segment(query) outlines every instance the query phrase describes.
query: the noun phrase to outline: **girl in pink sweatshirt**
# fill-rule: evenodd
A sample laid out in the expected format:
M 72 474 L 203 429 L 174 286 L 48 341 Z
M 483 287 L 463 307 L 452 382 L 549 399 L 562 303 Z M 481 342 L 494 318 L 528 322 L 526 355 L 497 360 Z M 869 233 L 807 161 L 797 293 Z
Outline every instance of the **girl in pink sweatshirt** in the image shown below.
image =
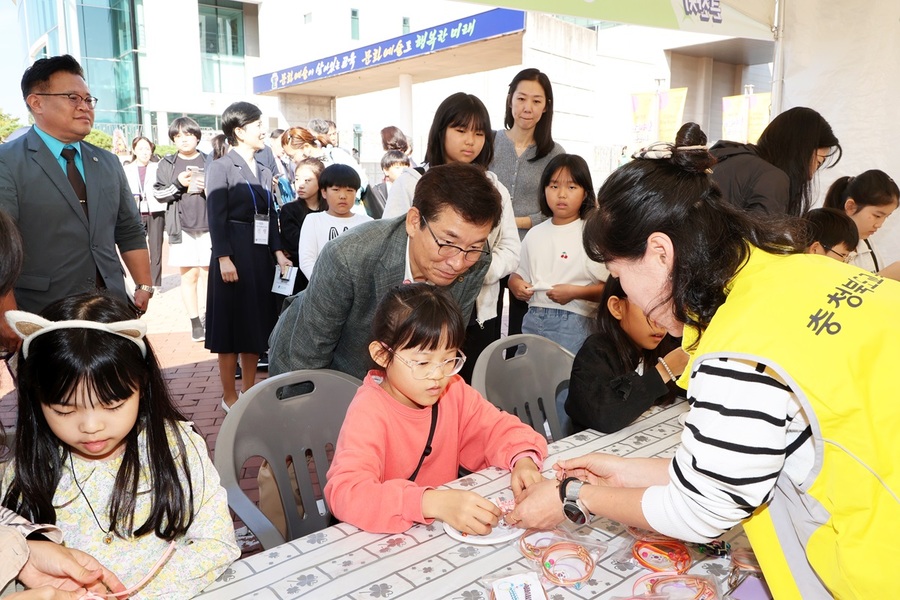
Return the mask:
M 387 533 L 403 532 L 414 524 L 442 520 L 465 534 L 487 535 L 502 514 L 497 505 L 470 490 L 434 489 L 457 478 L 459 465 L 473 472 L 492 466 L 511 470 L 511 486 L 515 496 L 530 485 L 543 480 L 540 469 L 547 452 L 546 440 L 514 415 L 499 411 L 457 375 L 466 358 L 459 349 L 464 340 L 466 321 L 455 301 L 440 288 L 420 282 L 393 288 L 380 303 L 373 321 L 373 340 L 368 349 L 379 369 L 370 371 L 349 408 L 338 439 L 334 459 L 327 476 L 325 498 L 335 517 L 370 532 Z

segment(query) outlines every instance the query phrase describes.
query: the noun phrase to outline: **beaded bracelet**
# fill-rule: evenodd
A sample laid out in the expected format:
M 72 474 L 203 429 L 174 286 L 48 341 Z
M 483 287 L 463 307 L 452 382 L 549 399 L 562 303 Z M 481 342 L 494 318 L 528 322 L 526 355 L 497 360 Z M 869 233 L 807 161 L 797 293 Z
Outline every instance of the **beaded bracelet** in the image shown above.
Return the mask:
M 692 561 L 689 550 L 683 543 L 673 540 L 636 540 L 632 548 L 632 553 L 635 559 L 643 566 L 657 572 L 673 570 L 679 573 L 684 573 L 690 568 Z
M 547 580 L 557 585 L 564 586 L 574 586 L 578 588 L 590 578 L 594 571 L 595 563 L 587 550 L 584 546 L 571 542 L 559 542 L 546 548 L 541 559 L 542 571 Z M 573 566 L 573 559 L 579 564 Z
M 662 356 L 658 358 L 659 365 L 661 364 L 670 377 L 671 382 L 672 381 L 676 380 L 676 375 L 668 365 Z
M 536 562 L 540 562 L 544 551 L 552 544 L 553 540 L 561 536 L 556 532 L 531 528 L 526 530 L 519 538 L 519 548 L 521 553 L 527 558 Z

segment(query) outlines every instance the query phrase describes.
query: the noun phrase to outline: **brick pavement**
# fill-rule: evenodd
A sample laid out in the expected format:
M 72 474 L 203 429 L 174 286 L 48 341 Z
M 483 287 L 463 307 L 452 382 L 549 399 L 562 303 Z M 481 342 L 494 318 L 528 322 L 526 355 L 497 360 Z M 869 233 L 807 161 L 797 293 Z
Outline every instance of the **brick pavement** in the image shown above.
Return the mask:
M 143 320 L 147 323 L 149 340 L 153 347 L 175 401 L 185 416 L 194 422 L 196 427 L 206 440 L 212 456 L 218 432 L 225 415 L 220 406 L 223 389 L 219 379 L 216 357 L 204 348 L 203 342 L 192 342 L 190 332 L 190 322 L 181 300 L 180 277 L 176 268 L 164 267 L 162 291 L 155 295 Z M 0 422 L 7 428 L 14 427 L 16 419 L 16 395 L 11 377 L 5 368 L 0 368 Z M 248 464 L 242 485 L 253 499 L 257 498 L 255 482 L 256 466 Z M 246 553 L 254 552 L 254 540 L 240 537 Z M 241 532 L 246 532 L 239 520 L 235 519 L 236 528 Z M 260 372 L 257 380 L 266 376 L 266 372 Z

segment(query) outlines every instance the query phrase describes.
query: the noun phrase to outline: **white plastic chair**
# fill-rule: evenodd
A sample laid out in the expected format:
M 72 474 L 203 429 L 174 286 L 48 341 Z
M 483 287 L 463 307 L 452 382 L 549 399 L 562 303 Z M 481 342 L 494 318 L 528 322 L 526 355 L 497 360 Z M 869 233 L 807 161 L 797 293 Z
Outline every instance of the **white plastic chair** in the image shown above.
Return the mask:
M 567 391 L 574 359 L 574 355 L 558 344 L 544 337 L 532 334 L 519 334 L 502 338 L 488 345 L 479 357 L 474 367 L 471 385 L 489 401 L 500 409 L 515 415 L 539 433 L 546 436 L 545 421 L 549 428 L 551 441 L 561 439 L 572 432 L 564 430 L 557 407 L 557 399 L 563 391 Z M 508 349 L 511 356 L 506 358 Z
M 329 462 L 326 453 L 326 446 L 335 444 L 348 407 L 362 381 L 343 373 L 329 370 L 302 370 L 271 377 L 256 384 L 235 403 L 223 422 L 216 442 L 215 465 L 228 495 L 229 505 L 266 549 L 314 532 L 331 525 L 332 516 L 324 502 L 317 503 L 306 459 L 307 453 L 311 453 L 320 489 L 324 489 Z M 241 470 L 247 459 L 258 456 L 267 459 L 276 481 L 286 519 L 287 541 L 240 487 Z M 297 511 L 285 457 L 291 457 L 305 515 Z

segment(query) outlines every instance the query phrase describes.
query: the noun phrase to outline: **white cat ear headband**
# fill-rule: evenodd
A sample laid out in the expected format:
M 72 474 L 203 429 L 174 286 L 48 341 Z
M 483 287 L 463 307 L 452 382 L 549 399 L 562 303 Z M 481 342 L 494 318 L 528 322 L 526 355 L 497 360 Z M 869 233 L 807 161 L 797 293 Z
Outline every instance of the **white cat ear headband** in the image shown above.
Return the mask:
M 147 335 L 146 324 L 138 320 L 130 320 L 111 323 L 103 323 L 94 321 L 82 320 L 50 321 L 35 314 L 16 310 L 6 311 L 6 320 L 12 328 L 23 341 L 22 348 L 23 357 L 27 359 L 30 343 L 38 336 L 51 331 L 76 328 L 97 330 L 120 336 L 133 342 L 140 348 L 142 355 L 146 358 L 146 344 L 143 338 Z

